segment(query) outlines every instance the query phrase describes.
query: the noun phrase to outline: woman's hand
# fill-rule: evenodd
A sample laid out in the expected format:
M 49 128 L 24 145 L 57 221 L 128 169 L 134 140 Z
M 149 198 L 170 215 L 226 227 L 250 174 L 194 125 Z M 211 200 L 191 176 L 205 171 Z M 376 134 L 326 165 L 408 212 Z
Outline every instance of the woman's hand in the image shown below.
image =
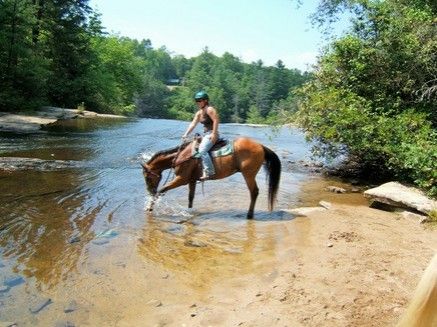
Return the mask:
M 217 142 L 218 138 L 218 134 L 216 133 L 212 133 L 211 136 L 211 142 L 215 144 Z

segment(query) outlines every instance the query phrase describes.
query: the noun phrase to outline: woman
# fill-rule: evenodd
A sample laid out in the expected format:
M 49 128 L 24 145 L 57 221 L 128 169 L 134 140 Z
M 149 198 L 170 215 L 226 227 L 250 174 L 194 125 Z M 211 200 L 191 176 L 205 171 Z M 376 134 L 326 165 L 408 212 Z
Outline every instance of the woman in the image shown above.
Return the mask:
M 198 110 L 195 114 L 193 120 L 184 134 L 182 138 L 186 138 L 196 126 L 199 122 L 204 125 L 204 135 L 198 149 L 203 165 L 203 173 L 200 179 L 202 181 L 209 179 L 215 174 L 215 169 L 211 158 L 208 152 L 217 141 L 219 136 L 218 132 L 219 118 L 215 108 L 209 105 L 209 98 L 207 93 L 203 91 L 200 91 L 195 94 L 194 98 L 198 107 Z

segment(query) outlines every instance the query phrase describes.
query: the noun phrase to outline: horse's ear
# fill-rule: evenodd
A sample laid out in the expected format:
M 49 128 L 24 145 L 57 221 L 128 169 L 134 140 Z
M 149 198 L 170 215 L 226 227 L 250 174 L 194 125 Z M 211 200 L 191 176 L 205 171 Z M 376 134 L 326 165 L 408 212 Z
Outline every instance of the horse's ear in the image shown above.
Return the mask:
M 147 172 L 149 172 L 150 169 L 149 168 L 146 164 L 142 163 L 141 162 L 141 166 L 142 166 L 144 171 Z

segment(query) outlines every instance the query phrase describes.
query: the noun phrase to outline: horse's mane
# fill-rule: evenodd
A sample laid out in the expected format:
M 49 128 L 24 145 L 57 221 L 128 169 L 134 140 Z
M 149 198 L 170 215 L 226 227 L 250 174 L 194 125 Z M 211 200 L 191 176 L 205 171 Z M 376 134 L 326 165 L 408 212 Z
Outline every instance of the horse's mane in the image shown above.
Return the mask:
M 176 152 L 181 151 L 187 147 L 191 142 L 186 142 L 181 145 L 177 146 L 173 148 L 159 151 L 152 156 L 147 162 L 147 164 L 151 163 L 151 162 L 157 158 L 157 157 L 175 153 Z

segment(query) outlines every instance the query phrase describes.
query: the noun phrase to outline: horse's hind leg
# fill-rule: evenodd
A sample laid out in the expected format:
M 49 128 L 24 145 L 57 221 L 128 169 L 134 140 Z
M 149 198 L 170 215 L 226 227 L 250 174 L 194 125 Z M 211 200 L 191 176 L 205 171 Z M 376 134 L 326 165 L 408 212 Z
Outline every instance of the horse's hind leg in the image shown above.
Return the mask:
M 190 181 L 189 186 L 188 206 L 188 208 L 192 208 L 193 204 L 193 202 L 195 194 L 196 185 L 196 181 L 194 180 L 195 181 Z
M 247 218 L 249 219 L 253 218 L 255 205 L 259 193 L 259 189 L 256 182 L 255 178 L 256 174 L 254 175 L 243 171 L 243 175 L 245 179 L 247 185 L 250 192 L 250 200 L 251 198 L 249 209 L 247 214 Z

